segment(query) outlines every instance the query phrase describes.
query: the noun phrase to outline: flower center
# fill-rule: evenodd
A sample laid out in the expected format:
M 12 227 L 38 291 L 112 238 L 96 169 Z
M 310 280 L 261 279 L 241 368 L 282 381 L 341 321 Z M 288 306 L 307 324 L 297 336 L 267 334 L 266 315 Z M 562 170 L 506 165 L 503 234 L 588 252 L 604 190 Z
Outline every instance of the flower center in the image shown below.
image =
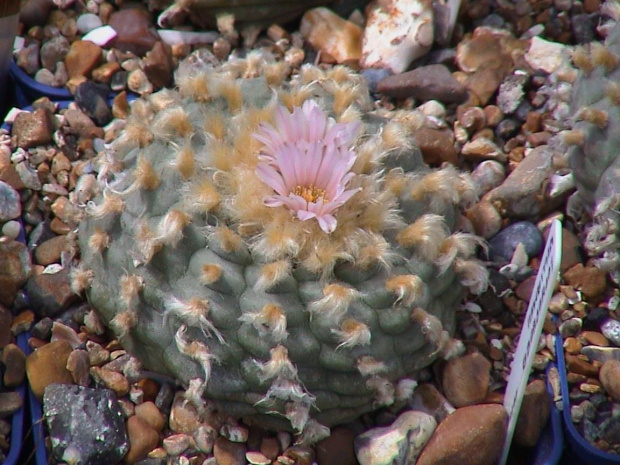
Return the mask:
M 303 187 L 298 185 L 293 189 L 293 194 L 301 197 L 308 202 L 312 202 L 316 203 L 319 198 L 321 198 L 325 204 L 328 200 L 325 196 L 325 190 L 317 187 L 313 185 L 307 187 Z

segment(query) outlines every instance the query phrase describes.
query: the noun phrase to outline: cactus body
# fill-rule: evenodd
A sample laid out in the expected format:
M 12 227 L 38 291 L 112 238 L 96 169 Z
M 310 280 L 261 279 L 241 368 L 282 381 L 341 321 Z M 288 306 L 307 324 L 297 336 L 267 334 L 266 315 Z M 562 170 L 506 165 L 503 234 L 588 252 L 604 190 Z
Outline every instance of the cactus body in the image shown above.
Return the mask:
M 569 211 L 584 210 L 593 221 L 586 229 L 585 246 L 590 255 L 596 257 L 597 265 L 610 273 L 615 282 L 620 282 L 620 150 L 620 56 L 620 26 L 616 25 L 611 31 L 604 44 L 594 43 L 583 49 L 578 49 L 574 56 L 575 63 L 581 70 L 573 86 L 571 104 L 573 115 L 573 127 L 564 139 L 570 144 L 568 151 L 569 159 L 578 190 L 569 203 Z
M 455 231 L 459 215 L 459 204 L 471 202 L 476 195 L 470 180 L 451 167 L 433 171 L 425 165 L 404 124 L 387 120 L 371 113 L 368 92 L 360 76 L 342 67 L 326 72 L 307 66 L 291 80 L 280 64 L 238 61 L 207 72 L 180 71 L 178 91 L 165 90 L 135 103 L 124 133 L 102 157 L 99 177 L 104 190 L 89 205 L 78 232 L 83 263 L 74 272 L 76 291 L 82 290 L 126 348 L 152 370 L 174 376 L 200 395 L 213 399 L 225 412 L 293 429 L 314 441 L 326 431 L 322 426 L 343 423 L 373 409 L 405 399 L 411 392 L 416 374 L 440 355 L 460 349 L 453 338 L 456 311 L 467 287 L 480 293 L 486 286 L 486 269 L 473 257 L 479 238 Z M 355 193 L 332 213 L 337 224 L 333 230 L 315 218 L 303 219 L 285 205 L 266 205 L 274 190 L 257 175 L 260 155 L 269 151 L 258 134 L 266 134 L 280 115 L 298 115 L 307 100 L 356 134 L 351 149 L 356 155 L 345 187 Z M 311 185 L 301 195 L 323 195 Z

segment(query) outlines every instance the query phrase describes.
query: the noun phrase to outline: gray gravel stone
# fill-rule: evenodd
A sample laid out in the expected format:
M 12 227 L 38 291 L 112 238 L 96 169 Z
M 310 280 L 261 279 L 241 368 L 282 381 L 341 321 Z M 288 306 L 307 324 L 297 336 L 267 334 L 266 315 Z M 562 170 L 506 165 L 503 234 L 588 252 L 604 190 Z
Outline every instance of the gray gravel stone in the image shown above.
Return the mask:
M 104 389 L 93 389 L 70 385 L 52 384 L 46 388 L 43 400 L 45 417 L 50 433 L 53 455 L 60 460 L 78 465 L 107 465 L 119 462 L 128 450 L 129 445 L 121 409 L 112 391 Z
M 8 184 L 0 180 L 0 224 L 17 218 L 21 215 L 21 206 L 19 193 Z
M 509 226 L 490 239 L 489 244 L 489 256 L 492 261 L 506 262 L 510 261 L 519 242 L 523 244 L 528 257 L 536 257 L 541 252 L 543 245 L 543 238 L 541 233 L 535 224 L 525 221 L 520 221 Z

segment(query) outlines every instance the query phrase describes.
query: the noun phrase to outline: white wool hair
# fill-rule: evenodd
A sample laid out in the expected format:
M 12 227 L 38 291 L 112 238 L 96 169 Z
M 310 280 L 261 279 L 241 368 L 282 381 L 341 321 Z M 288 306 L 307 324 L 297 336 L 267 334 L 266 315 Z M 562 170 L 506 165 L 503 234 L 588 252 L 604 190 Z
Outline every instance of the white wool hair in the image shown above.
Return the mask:
M 255 363 L 261 371 L 259 378 L 262 382 L 276 377 L 280 378 L 296 380 L 297 378 L 297 370 L 288 357 L 288 351 L 284 346 L 279 345 L 270 350 L 270 360 L 264 363 L 255 360 Z
M 418 385 L 417 381 L 407 378 L 403 378 L 397 382 L 395 393 L 395 397 L 397 401 L 404 402 L 410 400 L 413 396 L 415 390 Z
M 402 304 L 408 307 L 416 303 L 424 301 L 427 296 L 427 286 L 419 276 L 415 275 L 399 275 L 389 279 L 386 283 L 386 288 L 387 290 L 396 294 L 397 298 L 393 305 Z
M 309 406 L 301 403 L 293 402 L 288 402 L 285 406 L 285 417 L 290 421 L 291 425 L 296 432 L 301 432 L 304 428 L 310 417 Z
M 428 343 L 434 346 L 439 346 L 441 342 L 443 327 L 440 320 L 436 317 L 428 313 L 420 307 L 415 307 L 411 313 L 411 320 L 418 324 Z
M 358 346 L 365 346 L 370 344 L 371 340 L 371 333 L 367 325 L 353 320 L 344 320 L 340 330 L 332 329 L 332 333 L 338 337 L 340 343 L 337 347 L 338 350 L 343 347 L 350 348 Z
M 187 214 L 178 210 L 171 210 L 161 219 L 157 227 L 157 240 L 161 243 L 175 247 L 183 237 L 183 229 L 191 222 L 191 217 Z
M 330 436 L 330 429 L 327 427 L 321 424 L 316 420 L 311 417 L 307 422 L 301 434 L 296 441 L 295 445 L 310 445 L 315 444 L 320 441 Z
M 291 276 L 292 266 L 289 260 L 280 260 L 262 265 L 260 272 L 260 276 L 253 288 L 258 291 L 264 291 L 279 283 L 287 277 Z
M 124 275 L 119 279 L 120 293 L 120 297 L 124 304 L 128 307 L 132 306 L 133 302 L 138 296 L 138 295 L 144 288 L 144 280 L 141 276 L 133 275 Z
M 366 386 L 375 392 L 375 406 L 388 406 L 393 404 L 395 399 L 395 387 L 388 379 L 378 376 L 373 376 L 366 381 Z
M 119 313 L 110 321 L 110 325 L 113 330 L 119 339 L 123 339 L 127 335 L 131 329 L 135 325 L 137 321 L 137 317 L 133 309 L 129 309 Z
M 91 286 L 92 281 L 94 277 L 94 271 L 89 269 L 84 268 L 83 264 L 81 264 L 77 267 L 72 269 L 70 274 L 71 284 L 71 289 L 73 293 L 79 295 L 86 289 Z
M 206 384 L 209 381 L 212 367 L 212 361 L 217 360 L 216 356 L 210 353 L 207 346 L 198 341 L 189 342 L 184 338 L 187 330 L 187 326 L 181 325 L 175 333 L 175 341 L 178 351 L 199 363 L 205 374 L 204 379 Z
M 272 404 L 277 400 L 297 402 L 309 406 L 313 405 L 316 399 L 309 393 L 303 387 L 298 381 L 284 378 L 277 378 L 272 383 L 266 394 L 256 405 L 263 403 Z
M 462 258 L 468 258 L 475 254 L 478 246 L 486 250 L 487 248 L 486 242 L 480 237 L 472 234 L 461 232 L 457 232 L 446 238 L 442 243 L 440 247 L 440 253 L 434 262 L 439 267 L 439 274 L 443 274 L 452 264 L 457 257 Z
M 207 317 L 209 313 L 210 305 L 208 300 L 200 299 L 192 299 L 187 303 L 173 296 L 166 300 L 165 305 L 164 320 L 164 325 L 167 324 L 169 316 L 174 315 L 186 324 L 190 326 L 200 328 L 205 337 L 210 337 L 215 336 L 221 344 L 225 345 L 226 343 L 222 334 Z
M 379 361 L 368 355 L 366 355 L 359 358 L 356 363 L 356 367 L 362 376 L 371 376 L 386 372 L 388 369 L 385 363 L 381 361 Z
M 350 304 L 360 296 L 359 290 L 338 284 L 329 284 L 323 289 L 324 298 L 311 302 L 308 307 L 309 311 L 314 315 L 330 320 L 334 324 L 339 323 L 346 313 Z
M 489 272 L 482 262 L 476 259 L 471 259 L 465 260 L 456 258 L 454 264 L 455 272 L 459 275 L 461 284 L 468 288 L 473 294 L 479 295 L 485 292 L 488 288 Z
M 86 207 L 86 211 L 88 215 L 94 218 L 99 219 L 103 218 L 109 215 L 115 215 L 120 214 L 124 210 L 125 204 L 124 200 L 119 196 L 108 189 L 103 190 L 103 202 L 97 206 L 93 201 L 89 201 Z
M 270 336 L 277 342 L 281 342 L 288 337 L 286 316 L 280 308 L 272 304 L 266 304 L 260 311 L 254 312 L 248 312 L 243 314 L 239 317 L 239 321 L 252 325 L 257 331 L 261 337 Z

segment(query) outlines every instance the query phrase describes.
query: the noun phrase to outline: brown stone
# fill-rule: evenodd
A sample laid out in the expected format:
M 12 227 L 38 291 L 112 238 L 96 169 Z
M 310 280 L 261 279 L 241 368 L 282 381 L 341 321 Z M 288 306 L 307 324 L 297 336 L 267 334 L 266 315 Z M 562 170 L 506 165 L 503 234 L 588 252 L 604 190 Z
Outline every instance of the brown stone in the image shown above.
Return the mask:
M 139 8 L 124 8 L 112 14 L 109 21 L 109 25 L 117 32 L 117 36 L 113 41 L 111 45 L 124 52 L 131 52 L 138 56 L 142 56 L 152 49 L 155 44 L 159 39 L 149 14 L 145 9 Z
M 418 459 L 415 465 L 433 465 L 446 464 L 473 465 L 492 464 L 500 457 L 505 437 L 508 420 L 508 416 L 503 406 L 498 404 L 483 404 L 460 408 L 450 415 L 439 425 Z
M 71 291 L 70 276 L 70 270 L 66 267 L 56 273 L 50 274 L 46 273 L 33 276 L 29 278 L 26 284 L 26 288 L 30 298 L 30 302 L 38 317 L 54 316 L 66 308 L 72 303 L 78 300 L 78 296 Z
M 0 350 L 10 343 L 12 338 L 11 330 L 11 326 L 13 318 L 11 312 L 6 308 L 0 304 Z
M 582 346 L 581 342 L 576 338 L 574 337 L 569 337 L 565 339 L 563 346 L 565 350 L 568 354 L 575 355 L 579 354 L 581 350 Z
M 60 261 L 61 253 L 69 250 L 69 242 L 66 236 L 56 236 L 41 243 L 35 250 L 34 254 L 36 263 L 45 266 L 53 263 L 57 263 Z
M 489 387 L 491 364 L 484 356 L 477 352 L 473 352 L 464 356 L 451 359 L 447 362 L 442 375 L 442 384 L 444 393 L 447 398 L 456 408 L 483 402 L 485 398 Z
M 109 62 L 100 66 L 93 70 L 92 75 L 93 81 L 105 84 L 110 84 L 114 75 L 122 68 L 118 62 Z
M 24 285 L 31 271 L 30 255 L 25 244 L 15 240 L 5 242 L 0 242 L 0 262 L 3 266 L 0 266 L 0 304 L 9 307 L 12 305 L 19 289 Z
M 615 402 L 620 402 L 620 361 L 616 360 L 609 360 L 604 362 L 600 369 L 599 375 L 599 379 L 606 392 L 612 397 Z
M 15 344 L 9 344 L 4 347 L 0 358 L 0 362 L 4 365 L 5 368 L 3 380 L 4 384 L 7 388 L 14 388 L 18 386 L 23 382 L 25 375 L 25 370 L 26 356 L 22 350 Z
M 71 47 L 65 58 L 65 64 L 69 78 L 74 78 L 80 76 L 90 77 L 92 72 L 98 65 L 102 58 L 101 48 L 92 42 L 88 41 L 76 40 L 71 45 Z
M 356 465 L 357 462 L 354 447 L 355 433 L 346 427 L 340 426 L 332 428 L 330 436 L 315 445 L 317 460 L 321 465 Z
M 246 445 L 243 443 L 233 442 L 221 436 L 216 439 L 213 450 L 214 456 L 218 465 L 245 465 L 246 461 L 245 462 Z
M 385 78 L 378 84 L 377 90 L 385 95 L 397 98 L 403 98 L 412 97 L 417 100 L 436 100 L 448 103 L 460 103 L 467 100 L 467 92 L 464 86 L 452 76 L 451 72 L 446 66 L 439 64 L 435 64 L 416 68 L 411 71 L 393 75 Z
M 494 206 L 489 201 L 481 200 L 473 207 L 466 211 L 466 216 L 472 224 L 476 233 L 486 239 L 489 239 L 499 232 L 502 226 L 502 219 Z
M 70 372 L 66 367 L 68 358 L 73 350 L 71 344 L 66 341 L 53 341 L 39 348 L 29 355 L 26 360 L 26 371 L 31 389 L 37 398 L 42 399 L 46 387 L 51 383 L 73 384 L 73 379 Z
M 597 367 L 590 363 L 575 356 L 568 354 L 566 358 L 567 371 L 590 377 L 598 377 L 599 371 Z
M 0 419 L 6 418 L 12 415 L 21 408 L 23 404 L 23 400 L 21 396 L 18 392 L 0 392 Z
M 71 108 L 66 111 L 64 115 L 69 127 L 79 135 L 84 138 L 101 137 L 101 129 L 97 127 L 90 117 L 81 110 L 77 108 Z
M 513 440 L 518 444 L 525 447 L 533 447 L 537 444 L 541 434 L 548 421 L 550 414 L 550 398 L 546 388 L 545 382 L 541 380 L 535 380 L 528 384 L 525 391 L 515 430 Z
M 128 465 L 134 464 L 142 459 L 146 458 L 147 454 L 157 447 L 159 443 L 159 433 L 155 430 L 145 421 L 141 417 L 133 415 L 126 421 L 127 433 L 130 445 L 129 451 L 124 458 L 124 463 Z
M 448 162 L 455 165 L 458 165 L 458 154 L 454 146 L 455 141 L 453 132 L 449 129 L 436 129 L 424 127 L 413 131 L 413 134 L 417 144 L 421 151 L 425 162 L 431 165 L 439 165 L 444 162 Z
M 135 407 L 135 415 L 139 416 L 151 426 L 155 431 L 161 432 L 165 424 L 165 418 L 157 407 L 154 402 L 148 401 L 140 404 Z
M 564 274 L 564 278 L 568 284 L 581 291 L 586 298 L 594 298 L 604 293 L 607 285 L 606 278 L 606 273 L 601 269 L 594 267 L 585 267 L 580 263 L 567 270 Z
M 116 95 L 113 101 L 112 110 L 113 115 L 115 118 L 119 118 L 123 119 L 127 118 L 130 112 L 130 108 L 129 104 L 127 100 L 127 94 L 125 90 Z
M 271 460 L 275 460 L 281 452 L 279 441 L 274 437 L 262 437 L 260 447 L 260 452 Z
M 17 115 L 13 124 L 11 132 L 14 145 L 25 149 L 48 144 L 52 142 L 53 124 L 51 113 L 44 109 L 38 109 L 32 112 L 21 112 Z
M 589 344 L 602 347 L 609 347 L 610 343 L 608 339 L 601 333 L 596 331 L 588 331 L 586 330 L 581 332 L 581 335 Z
M 67 361 L 67 368 L 71 373 L 74 383 L 78 385 L 87 387 L 90 383 L 90 376 L 89 371 L 90 365 L 88 351 L 76 349 L 72 351 Z
M 529 302 L 532 293 L 535 285 L 536 276 L 531 276 L 520 283 L 515 290 L 515 293 L 517 297 L 527 302 Z
M 173 64 L 170 46 L 160 41 L 158 41 L 146 55 L 143 61 L 144 71 L 147 77 L 156 88 L 168 87 L 172 83 Z

